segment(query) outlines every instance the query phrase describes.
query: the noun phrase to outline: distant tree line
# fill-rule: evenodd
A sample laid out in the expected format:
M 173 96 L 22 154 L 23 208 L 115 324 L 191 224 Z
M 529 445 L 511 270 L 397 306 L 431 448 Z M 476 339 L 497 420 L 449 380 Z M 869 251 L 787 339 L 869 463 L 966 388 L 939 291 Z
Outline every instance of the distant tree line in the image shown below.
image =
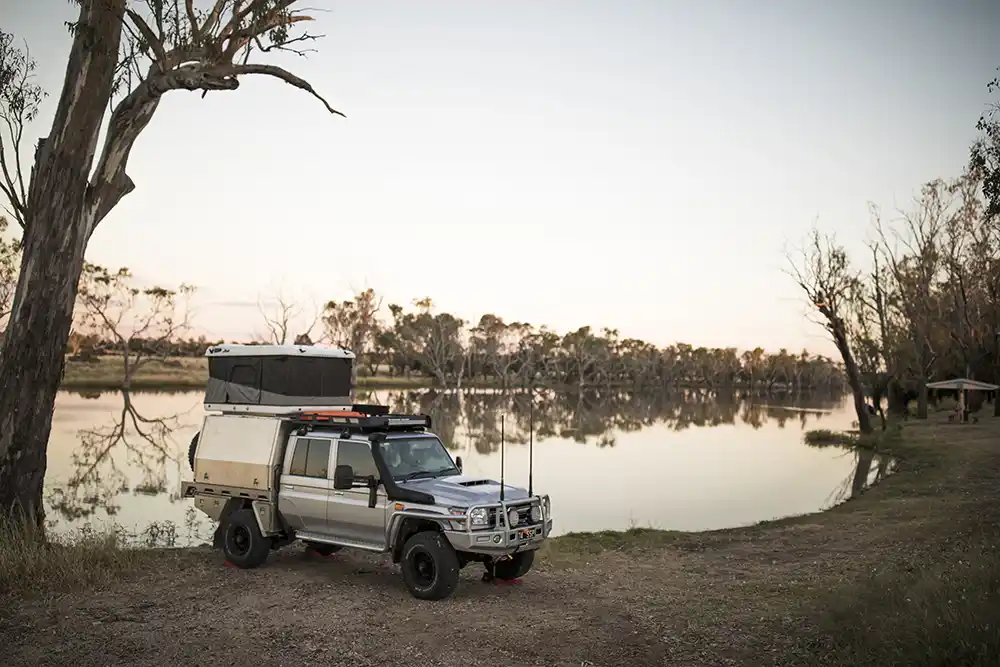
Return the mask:
M 545 387 L 654 389 L 669 386 L 690 386 L 714 389 L 742 387 L 764 392 L 775 390 L 843 390 L 844 376 L 840 364 L 820 355 L 787 352 L 766 353 L 763 349 L 707 348 L 682 343 L 661 347 L 633 338 L 623 338 L 617 330 L 585 327 L 563 334 L 522 322 L 508 323 L 494 314 L 483 315 L 473 326 L 451 313 L 437 312 L 430 298 L 418 299 L 410 310 L 394 304 L 387 307 L 388 317 L 383 316 L 382 299 L 370 288 L 349 300 L 326 303 L 303 333 L 295 334 L 295 318 L 303 309 L 281 298 L 263 302 L 274 306 L 261 309 L 266 332 L 257 334 L 250 344 L 331 344 L 355 351 L 360 374 L 427 379 L 428 383 L 443 388 L 461 388 L 464 384 L 489 382 L 503 388 Z M 124 355 L 128 381 L 138 368 L 151 359 L 203 355 L 207 348 L 225 341 L 190 337 L 190 310 L 182 302 L 194 289 L 135 288 L 127 268 L 115 272 L 87 263 L 81 280 L 74 328 L 66 351 L 72 361 L 85 361 L 104 354 Z

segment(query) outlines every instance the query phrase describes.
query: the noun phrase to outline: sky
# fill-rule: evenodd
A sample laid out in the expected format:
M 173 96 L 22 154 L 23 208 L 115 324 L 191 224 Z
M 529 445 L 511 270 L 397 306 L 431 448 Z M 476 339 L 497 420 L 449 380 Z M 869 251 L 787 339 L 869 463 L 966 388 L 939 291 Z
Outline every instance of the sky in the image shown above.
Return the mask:
M 312 97 L 272 78 L 246 79 L 234 93 L 169 93 L 134 149 L 128 171 L 137 186 L 96 230 L 87 253 L 90 262 L 129 267 L 144 283 L 198 285 L 197 324 L 211 335 L 242 338 L 261 328 L 256 301 L 280 292 L 305 304 L 345 298 L 369 286 L 399 305 L 430 295 L 437 307 L 474 321 L 484 312 L 564 331 L 591 324 L 656 343 L 835 352 L 820 328 L 805 319 L 806 305 L 785 271 L 785 251 L 817 225 L 857 251 L 870 234 L 869 201 L 888 209 L 907 205 L 924 181 L 961 173 L 1000 58 L 1000 3 L 990 0 L 906 0 L 801 2 L 795 0 L 597 1 L 310 0 L 319 10 L 312 31 L 326 35 L 307 58 L 261 56 L 309 80 L 346 118 L 331 115 Z M 73 6 L 65 0 L 0 0 L 0 27 L 26 39 L 39 66 L 38 82 L 51 92 L 33 133 L 45 134 L 64 76 Z

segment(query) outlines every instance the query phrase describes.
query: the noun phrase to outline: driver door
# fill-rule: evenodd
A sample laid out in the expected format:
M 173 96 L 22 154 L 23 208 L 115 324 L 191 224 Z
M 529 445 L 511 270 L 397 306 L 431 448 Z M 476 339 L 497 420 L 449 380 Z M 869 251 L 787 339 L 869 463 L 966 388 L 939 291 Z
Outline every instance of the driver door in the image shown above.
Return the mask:
M 330 470 L 330 502 L 327 515 L 330 533 L 346 540 L 372 548 L 384 549 L 386 544 L 386 513 L 387 499 L 381 484 L 378 490 L 375 508 L 369 507 L 369 496 L 370 492 L 368 487 L 358 487 L 348 490 L 333 490 L 333 473 L 337 465 L 351 465 L 357 478 L 366 478 L 370 475 L 378 479 L 380 476 L 375 466 L 370 443 L 348 440 L 339 440 L 336 445 L 335 460 L 334 466 Z

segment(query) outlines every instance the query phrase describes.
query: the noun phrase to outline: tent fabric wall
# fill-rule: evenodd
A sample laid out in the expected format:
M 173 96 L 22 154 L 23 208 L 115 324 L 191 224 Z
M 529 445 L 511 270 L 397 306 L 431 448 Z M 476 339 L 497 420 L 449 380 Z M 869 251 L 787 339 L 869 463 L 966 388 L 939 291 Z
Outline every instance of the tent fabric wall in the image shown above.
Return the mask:
M 244 405 L 268 405 L 272 406 L 346 404 L 351 401 L 353 359 L 328 357 L 263 355 L 257 356 L 209 357 L 209 379 L 205 394 L 204 403 Z

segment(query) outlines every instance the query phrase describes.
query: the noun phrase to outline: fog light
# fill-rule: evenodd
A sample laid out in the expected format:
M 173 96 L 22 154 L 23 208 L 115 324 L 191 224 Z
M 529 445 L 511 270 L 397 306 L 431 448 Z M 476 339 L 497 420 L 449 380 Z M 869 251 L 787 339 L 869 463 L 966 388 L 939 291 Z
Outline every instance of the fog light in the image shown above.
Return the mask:
M 532 505 L 530 512 L 530 518 L 533 523 L 537 523 L 541 521 L 542 515 L 541 509 L 540 505 Z
M 512 528 L 517 526 L 519 522 L 519 518 L 518 513 L 516 508 L 511 508 L 508 512 L 507 516 L 508 518 L 508 525 Z
M 495 544 L 499 544 L 501 540 L 501 536 L 499 535 L 494 535 L 492 539 Z

